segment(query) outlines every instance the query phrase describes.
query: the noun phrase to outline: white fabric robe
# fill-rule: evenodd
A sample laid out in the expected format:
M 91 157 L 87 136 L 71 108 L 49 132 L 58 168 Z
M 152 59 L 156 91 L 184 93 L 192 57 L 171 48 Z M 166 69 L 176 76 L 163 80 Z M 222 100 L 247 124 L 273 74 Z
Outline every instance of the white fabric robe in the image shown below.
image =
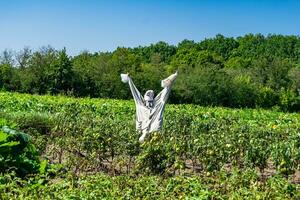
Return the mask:
M 140 142 L 143 142 L 145 138 L 147 133 L 151 133 L 152 132 L 161 130 L 163 122 L 163 114 L 166 103 L 172 86 L 177 76 L 177 71 L 176 73 L 161 81 L 161 86 L 164 88 L 154 99 L 152 108 L 147 107 L 144 99 L 134 84 L 131 78 L 126 74 L 121 74 L 122 81 L 129 84 L 130 89 L 134 99 L 136 107 L 136 130 L 141 131 L 143 134 L 140 139 Z

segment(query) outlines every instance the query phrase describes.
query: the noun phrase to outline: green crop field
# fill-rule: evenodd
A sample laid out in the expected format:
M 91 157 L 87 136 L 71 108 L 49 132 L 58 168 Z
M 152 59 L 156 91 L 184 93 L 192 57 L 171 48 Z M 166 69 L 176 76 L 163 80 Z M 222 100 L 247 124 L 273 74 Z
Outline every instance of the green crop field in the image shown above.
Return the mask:
M 217 107 L 204 107 L 186 104 L 176 105 L 167 105 L 164 120 L 163 130 L 150 135 L 142 145 L 138 141 L 139 135 L 135 130 L 135 107 L 132 101 L 104 99 L 74 98 L 59 96 L 41 96 L 4 92 L 0 92 L 0 124 L 2 128 L 0 136 L 0 199 L 172 199 L 176 198 L 205 199 L 300 199 L 300 113 L 288 113 L 259 109 L 233 109 Z M 30 146 L 23 146 L 21 151 L 19 146 L 25 143 Z

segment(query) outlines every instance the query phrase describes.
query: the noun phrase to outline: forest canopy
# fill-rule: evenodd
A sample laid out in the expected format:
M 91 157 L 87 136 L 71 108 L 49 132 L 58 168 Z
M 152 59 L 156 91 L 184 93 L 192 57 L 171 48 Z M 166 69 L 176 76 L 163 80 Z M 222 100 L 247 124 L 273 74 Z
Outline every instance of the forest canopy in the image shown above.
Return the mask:
M 295 112 L 300 111 L 300 36 L 249 34 L 237 38 L 227 37 L 219 34 L 214 37 L 197 42 L 190 40 L 184 40 L 174 46 L 162 41 L 148 46 L 141 46 L 133 48 L 120 47 L 111 52 L 98 52 L 92 53 L 84 51 L 78 55 L 72 56 L 68 55 L 66 48 L 57 50 L 50 46 L 46 46 L 34 51 L 27 47 L 20 51 L 6 50 L 2 51 L 0 57 L 0 89 L 7 91 L 14 91 L 23 93 L 50 94 L 61 94 L 79 97 L 87 96 L 101 98 L 131 99 L 131 95 L 127 85 L 120 82 L 120 73 L 130 73 L 136 85 L 142 93 L 151 88 L 157 93 L 161 90 L 160 85 L 161 80 L 177 69 L 180 73 L 170 97 L 171 103 L 191 103 L 206 106 L 246 107 L 278 108 L 283 111 Z

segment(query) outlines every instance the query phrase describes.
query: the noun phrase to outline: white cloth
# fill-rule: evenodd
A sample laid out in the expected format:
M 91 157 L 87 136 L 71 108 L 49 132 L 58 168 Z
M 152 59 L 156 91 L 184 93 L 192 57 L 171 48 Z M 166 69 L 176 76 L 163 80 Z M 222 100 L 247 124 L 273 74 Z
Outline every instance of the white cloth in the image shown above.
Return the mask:
M 162 80 L 161 85 L 164 89 L 154 98 L 153 105 L 152 107 L 147 107 L 144 99 L 134 84 L 131 78 L 126 74 L 121 74 L 122 81 L 125 83 L 129 82 L 129 86 L 135 102 L 136 108 L 136 130 L 140 131 L 144 134 L 139 138 L 140 142 L 143 142 L 147 134 L 156 131 L 161 130 L 163 122 L 163 114 L 165 106 L 167 100 L 172 86 L 177 76 L 177 72 L 167 78 Z

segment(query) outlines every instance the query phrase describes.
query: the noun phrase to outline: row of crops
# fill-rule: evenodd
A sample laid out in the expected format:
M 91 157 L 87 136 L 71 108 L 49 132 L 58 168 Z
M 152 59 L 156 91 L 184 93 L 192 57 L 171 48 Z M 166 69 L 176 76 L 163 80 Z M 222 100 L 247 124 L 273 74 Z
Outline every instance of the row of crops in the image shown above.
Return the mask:
M 40 96 L 2 92 L 0 96 L 0 117 L 12 123 L 15 129 L 22 131 L 30 135 L 33 143 L 42 159 L 47 161 L 49 165 L 61 165 L 65 170 L 77 176 L 88 174 L 103 173 L 107 175 L 137 176 L 144 175 L 161 175 L 166 177 L 183 176 L 211 177 L 224 172 L 231 174 L 235 170 L 241 172 L 249 170 L 256 171 L 260 180 L 266 183 L 275 175 L 283 176 L 288 181 L 297 185 L 299 181 L 300 157 L 300 113 L 287 113 L 257 109 L 235 109 L 207 107 L 202 107 L 194 105 L 167 105 L 165 113 L 163 131 L 151 134 L 143 145 L 138 142 L 139 135 L 135 130 L 135 108 L 132 101 L 104 99 L 78 99 L 61 96 Z
M 134 169 L 139 168 L 156 173 L 168 172 L 175 173 L 189 169 L 193 172 L 211 172 L 227 166 L 258 168 L 262 171 L 271 167 L 286 175 L 291 174 L 300 169 L 300 114 L 294 113 L 285 113 L 252 109 L 242 109 L 210 108 L 191 105 L 168 105 L 166 109 L 163 132 L 159 133 L 154 133 L 143 146 L 138 143 L 139 134 L 135 132 L 135 109 L 133 103 L 128 101 L 101 99 L 78 99 L 62 97 L 44 96 L 36 96 L 8 93 L 1 93 L 0 102 L 1 115 L 17 123 L 19 128 L 33 136 L 36 145 L 39 151 L 52 162 L 64 163 L 75 171 L 104 170 L 104 167 L 114 173 L 128 173 Z
M 113 200 L 118 199 L 159 199 L 163 200 L 184 199 L 195 199 L 200 200 L 213 199 L 220 200 L 229 199 L 233 200 L 250 199 L 261 200 L 284 199 L 290 200 L 293 199 L 298 200 L 300 196 L 298 189 L 295 184 L 289 183 L 285 178 L 278 176 L 269 177 L 263 184 L 259 179 L 255 170 L 248 169 L 242 172 L 241 171 L 233 170 L 230 176 L 222 171 L 213 177 L 205 177 L 193 176 L 189 177 L 179 176 L 172 177 L 152 176 L 147 176 L 133 177 L 125 175 L 119 176 L 109 176 L 101 173 L 92 175 L 79 176 L 77 177 L 70 175 L 62 175 L 58 178 L 54 179 L 49 177 L 37 176 L 28 180 L 21 179 L 7 174 L 0 179 L 0 199 L 6 200 L 19 199 L 37 200 L 39 199 L 48 200 L 59 199 L 63 200 L 68 199 L 109 199 Z

